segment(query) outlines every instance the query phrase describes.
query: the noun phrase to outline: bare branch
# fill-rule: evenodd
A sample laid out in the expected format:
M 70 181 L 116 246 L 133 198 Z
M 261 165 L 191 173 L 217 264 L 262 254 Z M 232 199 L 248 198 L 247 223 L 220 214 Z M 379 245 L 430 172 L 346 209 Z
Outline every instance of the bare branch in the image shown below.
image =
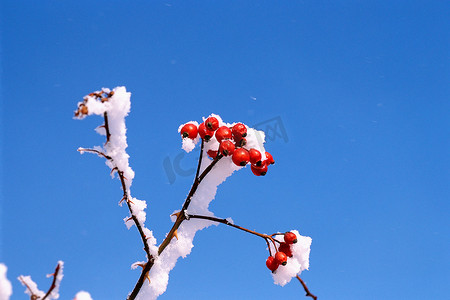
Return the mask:
M 314 299 L 315 300 L 319 299 L 318 298 L 318 297 L 312 294 L 309 290 L 304 281 L 297 275 L 296 277 L 302 285 L 306 293 L 307 298 L 308 296 Z

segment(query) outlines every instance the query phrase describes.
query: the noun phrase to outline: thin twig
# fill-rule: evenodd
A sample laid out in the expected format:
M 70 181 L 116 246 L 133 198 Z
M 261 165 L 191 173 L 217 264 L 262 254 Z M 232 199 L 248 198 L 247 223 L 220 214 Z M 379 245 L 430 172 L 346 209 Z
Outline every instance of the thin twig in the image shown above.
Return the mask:
M 265 234 L 256 232 L 256 231 L 245 228 L 234 224 L 228 221 L 227 219 L 223 219 L 210 216 L 200 215 L 193 215 L 187 214 L 186 218 L 191 219 L 202 219 L 220 223 L 227 225 L 246 232 L 257 236 L 263 238 L 266 242 L 268 246 L 270 254 L 272 255 L 271 250 L 269 245 L 269 241 L 271 241 L 277 250 L 277 246 L 275 242 L 281 243 L 270 235 Z
M 56 282 L 58 274 L 60 270 L 61 265 L 58 263 L 55 269 L 55 271 L 53 275 L 53 280 L 51 285 L 49 289 L 42 299 L 43 300 L 45 300 L 51 293 L 56 286 Z
M 312 294 L 309 290 L 304 281 L 297 275 L 296 277 L 302 285 L 306 293 L 307 298 L 308 296 L 314 299 L 315 300 L 319 299 L 318 298 L 318 297 Z
M 96 154 L 105 158 L 109 160 L 111 160 L 113 159 L 109 156 L 100 151 L 94 149 L 84 148 L 80 148 L 76 151 L 83 152 L 87 152 L 96 153 Z
M 198 163 L 197 169 L 195 177 L 195 180 L 198 180 L 199 174 L 200 171 L 202 158 L 203 154 L 204 145 L 204 141 L 202 138 L 201 142 L 201 146 L 199 158 Z
M 26 281 L 22 279 L 22 276 L 19 276 L 18 279 L 26 288 L 30 293 L 30 300 L 35 300 L 39 299 L 39 296 L 33 293 L 32 289 L 29 286 L 26 282 Z
M 266 234 L 259 233 L 255 231 L 236 225 L 230 222 L 226 219 L 223 219 L 210 216 L 200 215 L 193 215 L 189 214 L 186 216 L 190 219 L 200 219 L 209 220 L 215 222 L 221 223 L 238 229 L 266 239 L 271 239 L 271 236 Z
M 132 218 L 139 232 L 141 238 L 144 245 L 144 249 L 146 253 L 149 260 L 153 257 L 150 253 L 150 250 L 147 242 L 147 238 L 140 223 L 137 218 L 133 213 L 131 205 L 132 205 L 131 201 L 128 194 L 126 186 L 125 181 L 126 180 L 123 174 L 123 171 L 118 171 L 118 174 L 121 181 L 123 192 L 123 198 L 124 198 L 126 202 Z

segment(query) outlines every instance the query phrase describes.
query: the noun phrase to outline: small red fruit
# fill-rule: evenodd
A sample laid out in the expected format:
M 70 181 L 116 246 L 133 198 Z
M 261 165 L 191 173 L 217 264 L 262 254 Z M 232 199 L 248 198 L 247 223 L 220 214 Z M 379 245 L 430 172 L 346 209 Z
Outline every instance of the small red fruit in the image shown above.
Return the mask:
M 290 244 L 297 243 L 297 237 L 294 233 L 290 232 L 286 232 L 284 235 L 284 239 L 287 244 Z
M 288 257 L 292 257 L 293 256 L 291 248 L 289 244 L 285 243 L 281 243 L 278 249 L 279 252 L 281 252 L 285 253 Z
M 266 158 L 266 162 L 269 164 L 273 164 L 275 163 L 273 157 L 269 152 L 265 152 Z
M 205 140 L 207 142 L 213 137 L 214 133 L 214 131 L 212 131 L 207 128 L 206 129 L 205 123 L 201 123 L 198 128 L 198 132 L 201 138 Z
M 205 122 L 206 127 L 210 130 L 214 131 L 218 129 L 219 125 L 219 121 L 214 117 L 209 117 L 205 120 L 204 124 Z
M 214 159 L 214 157 L 215 159 L 218 153 L 218 151 L 210 150 L 207 151 L 208 156 L 209 156 Z
M 236 123 L 232 128 L 232 133 L 235 140 L 239 140 L 247 136 L 247 129 L 245 125 L 241 123 Z
M 278 267 L 279 265 L 280 264 L 275 261 L 274 257 L 270 256 L 269 256 L 266 261 L 266 265 L 273 273 Z
M 238 166 L 245 166 L 249 161 L 249 155 L 248 151 L 242 148 L 239 148 L 235 150 L 232 156 L 232 159 L 234 163 Z
M 194 139 L 197 137 L 198 131 L 197 127 L 195 124 L 189 123 L 183 126 L 180 133 L 181 133 L 182 137 L 185 138 L 189 137 L 190 139 Z
M 237 139 L 235 138 L 236 143 L 236 147 L 242 147 L 246 145 L 247 144 L 247 140 L 245 138 Z
M 224 140 L 233 138 L 232 137 L 232 131 L 226 126 L 220 126 L 215 133 L 215 136 L 218 142 L 220 143 Z
M 249 150 L 250 159 L 250 163 L 257 166 L 261 166 L 262 165 L 262 161 L 261 160 L 262 156 L 260 152 L 260 151 L 257 150 L 253 148 Z
M 283 266 L 287 264 L 287 255 L 283 252 L 277 252 L 275 255 L 275 261 L 279 264 L 283 265 Z
M 262 165 L 258 167 L 259 166 L 251 165 L 251 169 L 254 175 L 259 176 L 265 176 L 268 170 L 267 164 L 265 163 L 262 164 Z
M 219 147 L 219 151 L 222 155 L 226 156 L 231 155 L 233 154 L 235 150 L 235 146 L 231 141 L 227 140 L 223 141 L 222 141 Z

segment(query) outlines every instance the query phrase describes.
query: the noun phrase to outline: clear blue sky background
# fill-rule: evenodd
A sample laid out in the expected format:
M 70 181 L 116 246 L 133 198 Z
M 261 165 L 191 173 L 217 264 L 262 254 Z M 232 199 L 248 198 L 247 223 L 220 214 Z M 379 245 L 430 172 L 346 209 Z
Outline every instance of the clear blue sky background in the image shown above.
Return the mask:
M 120 181 L 111 179 L 103 160 L 93 155 L 80 156 L 75 149 L 103 144 L 103 139 L 92 130 L 103 121 L 95 116 L 79 122 L 72 119 L 74 109 L 83 96 L 100 88 L 124 85 L 132 92 L 132 111 L 127 120 L 130 162 L 137 175 L 132 187 L 133 196 L 149 201 L 148 224 L 160 241 L 171 226 L 169 214 L 180 207 L 193 179 L 181 171 L 194 167 L 196 158 L 188 156 L 173 164 L 180 151 L 179 124 L 218 112 L 227 122 L 241 121 L 251 125 L 279 117 L 287 138 L 273 135 L 266 145 L 277 161 L 265 178 L 257 178 L 246 168 L 223 183 L 211 208 L 218 216 L 232 217 L 237 224 L 268 233 L 296 228 L 313 238 L 310 270 L 301 274 L 313 292 L 323 299 L 446 299 L 450 293 L 450 191 L 449 10 L 449 1 L 38 1 L 2 0 L 1 5 L 1 166 L 2 172 L 0 260 L 7 264 L 14 287 L 14 299 L 27 299 L 15 277 L 30 274 L 44 290 L 51 281 L 43 276 L 52 271 L 59 259 L 65 261 L 65 275 L 61 289 L 62 299 L 71 299 L 78 290 L 88 290 L 95 299 L 124 299 L 141 272 L 128 270 L 133 262 L 144 259 L 141 243 L 135 229 L 128 231 L 121 220 L 128 214 L 126 208 L 116 206 L 121 197 Z M 170 278 L 168 290 L 160 299 L 303 299 L 304 291 L 296 281 L 283 288 L 274 285 L 265 264 L 267 253 L 264 241 L 220 225 L 198 233 L 193 252 L 187 259 L 179 261 Z

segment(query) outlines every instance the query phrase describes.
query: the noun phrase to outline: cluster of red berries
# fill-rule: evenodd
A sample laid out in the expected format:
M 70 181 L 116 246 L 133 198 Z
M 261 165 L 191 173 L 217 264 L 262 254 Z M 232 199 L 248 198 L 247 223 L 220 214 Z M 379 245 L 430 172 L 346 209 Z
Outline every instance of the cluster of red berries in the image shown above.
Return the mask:
M 280 244 L 277 251 L 274 256 L 269 256 L 266 261 L 266 265 L 273 273 L 277 270 L 280 265 L 284 265 L 283 266 L 287 264 L 287 257 L 293 257 L 292 252 L 291 245 L 295 243 L 297 243 L 297 237 L 294 233 L 290 232 L 286 232 L 284 235 L 284 242 L 280 243 Z
M 181 134 L 183 138 L 195 139 L 199 135 L 206 143 L 214 136 L 219 144 L 219 148 L 216 150 L 209 149 L 207 153 L 211 158 L 215 158 L 219 153 L 224 156 L 231 156 L 233 163 L 239 166 L 244 166 L 251 162 L 251 169 L 254 174 L 258 176 L 263 176 L 267 173 L 269 164 L 274 164 L 274 160 L 271 154 L 265 151 L 266 158 L 263 160 L 260 151 L 254 148 L 248 149 L 245 148 L 247 141 L 247 129 L 245 125 L 241 123 L 238 123 L 231 127 L 223 126 L 219 126 L 219 122 L 217 118 L 213 117 L 208 117 L 205 121 L 198 126 L 192 123 L 185 124 L 181 129 Z

